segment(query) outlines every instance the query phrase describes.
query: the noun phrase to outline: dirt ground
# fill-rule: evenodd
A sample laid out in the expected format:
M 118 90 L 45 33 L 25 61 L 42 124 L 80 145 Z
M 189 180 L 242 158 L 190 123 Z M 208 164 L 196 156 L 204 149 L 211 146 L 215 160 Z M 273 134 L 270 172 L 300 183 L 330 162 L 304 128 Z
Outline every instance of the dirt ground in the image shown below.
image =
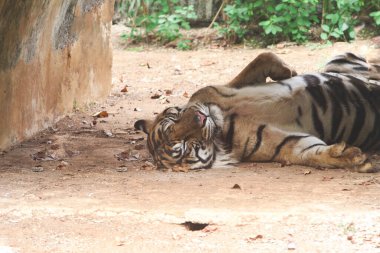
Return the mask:
M 176 51 L 171 49 L 114 49 L 113 89 L 106 101 L 97 101 L 75 109 L 75 113 L 68 115 L 52 127 L 15 147 L 0 154 L 0 253 L 19 252 L 277 252 L 380 252 L 380 174 L 358 174 L 345 169 L 324 170 L 298 166 L 281 166 L 277 164 L 242 164 L 232 169 L 216 169 L 185 173 L 155 171 L 145 147 L 144 135 L 133 130 L 133 124 L 136 119 L 153 116 L 167 106 L 182 105 L 194 91 L 206 85 L 226 83 L 258 54 L 269 49 L 253 50 L 240 47 L 227 49 L 213 47 L 187 52 Z M 277 53 L 300 73 L 318 70 L 333 55 L 347 51 L 355 52 L 370 57 L 380 57 L 369 41 L 360 41 L 352 44 L 338 43 L 331 47 L 302 46 L 298 47 L 281 45 L 270 50 Z M 95 118 L 91 115 L 106 110 L 109 117 Z

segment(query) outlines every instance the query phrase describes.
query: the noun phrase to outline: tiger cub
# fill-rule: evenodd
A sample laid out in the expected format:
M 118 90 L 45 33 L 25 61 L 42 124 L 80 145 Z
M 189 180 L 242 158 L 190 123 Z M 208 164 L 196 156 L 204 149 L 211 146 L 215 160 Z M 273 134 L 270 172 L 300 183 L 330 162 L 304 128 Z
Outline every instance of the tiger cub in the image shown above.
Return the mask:
M 296 164 L 316 167 L 351 168 L 359 172 L 373 172 L 377 170 L 362 151 L 380 150 L 380 65 L 369 64 L 362 58 L 351 53 L 337 56 L 327 63 L 323 72 L 299 75 L 273 53 L 263 53 L 256 58 L 236 77 L 225 86 L 207 86 L 195 92 L 185 106 L 167 108 L 153 120 L 138 120 L 135 124 L 135 128 L 144 131 L 148 136 L 148 148 L 158 167 L 170 168 L 182 166 L 192 169 L 200 169 L 226 166 L 239 162 L 279 162 L 285 164 Z M 267 76 L 275 81 L 266 83 Z

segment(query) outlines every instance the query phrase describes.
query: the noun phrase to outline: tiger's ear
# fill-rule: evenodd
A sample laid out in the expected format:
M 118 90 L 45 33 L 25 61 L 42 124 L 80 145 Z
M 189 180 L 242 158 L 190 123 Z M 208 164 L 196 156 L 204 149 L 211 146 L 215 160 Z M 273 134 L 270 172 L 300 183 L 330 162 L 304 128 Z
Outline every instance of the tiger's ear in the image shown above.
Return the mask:
M 140 130 L 146 133 L 147 134 L 149 134 L 149 132 L 153 124 L 153 121 L 149 120 L 146 120 L 142 119 L 144 120 L 139 120 L 134 123 L 134 127 L 136 130 Z

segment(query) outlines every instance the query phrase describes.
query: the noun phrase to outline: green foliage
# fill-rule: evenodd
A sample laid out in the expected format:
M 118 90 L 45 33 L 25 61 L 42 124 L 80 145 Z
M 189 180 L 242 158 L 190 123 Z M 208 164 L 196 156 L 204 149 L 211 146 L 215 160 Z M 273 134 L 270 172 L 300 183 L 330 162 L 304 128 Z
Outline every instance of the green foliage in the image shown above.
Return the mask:
M 151 31 L 155 29 L 161 41 L 167 42 L 172 41 L 182 36 L 180 32 L 180 27 L 187 30 L 191 28 L 187 20 L 196 18 L 192 5 L 188 7 L 176 7 L 176 8 L 173 14 L 163 14 L 159 15 L 157 20 L 154 20 Z
M 333 2 L 327 7 L 329 7 L 323 18 L 323 23 L 321 27 L 323 31 L 321 34 L 321 39 L 326 40 L 334 39 L 335 40 L 342 40 L 349 41 L 355 38 L 354 26 L 357 24 L 357 20 L 352 17 L 356 14 L 358 14 L 364 4 L 364 0 L 338 0 Z
M 360 17 L 366 17 L 366 23 L 369 16 L 373 22 L 371 30 L 380 33 L 380 0 L 229 0 L 224 2 L 223 15 L 219 15 L 219 20 L 213 24 L 218 32 L 230 43 L 254 41 L 254 43 L 263 41 L 274 43 L 285 40 L 303 43 L 311 39 L 319 38 L 323 41 L 330 43 L 334 41 L 350 41 L 356 37 L 354 27 L 360 23 Z M 127 25 L 131 27 L 131 31 L 121 36 L 127 40 L 139 42 L 144 40 L 149 42 L 153 40 L 165 43 L 178 39 L 177 47 L 182 50 L 191 49 L 191 41 L 184 39 L 181 30 L 190 28 L 189 20 L 196 19 L 196 15 L 192 6 L 182 6 L 180 0 L 122 0 L 118 2 L 120 11 L 124 13 Z
M 242 39 L 246 35 L 247 31 L 247 24 L 251 19 L 253 15 L 254 3 L 245 3 L 238 0 L 235 4 L 229 5 L 225 5 L 224 12 L 227 17 L 225 24 L 221 26 L 217 23 L 214 24 L 219 33 L 223 35 L 228 41 L 235 42 Z
M 307 41 L 308 37 L 309 31 L 312 25 L 318 22 L 316 8 L 319 0 L 281 0 L 279 4 L 275 5 L 273 9 L 269 9 L 269 19 L 260 22 L 259 24 L 264 30 L 266 35 L 275 35 L 279 34 L 286 39 L 300 43 Z
M 187 39 L 183 39 L 179 41 L 178 40 L 177 47 L 178 49 L 183 50 L 190 50 L 191 48 L 191 41 Z
M 370 15 L 374 20 L 376 25 L 380 26 L 380 11 L 378 11 L 370 13 Z
M 365 1 L 363 0 L 262 0 L 235 0 L 230 4 L 225 6 L 224 13 L 227 18 L 224 24 L 216 24 L 216 28 L 228 41 L 238 41 L 246 37 L 249 32 L 250 23 L 258 23 L 264 32 L 263 36 L 272 41 L 288 40 L 303 43 L 309 40 L 311 35 L 311 30 L 316 27 L 321 27 L 320 38 L 325 41 L 341 41 L 339 40 L 349 41 L 355 38 L 354 26 L 358 24 L 357 16 L 361 13 L 367 12 L 373 19 L 376 25 L 380 27 L 380 2 L 376 0 Z
M 174 4 L 178 4 L 179 0 L 173 0 L 169 1 L 165 0 L 135 0 L 130 1 L 126 0 L 127 1 L 121 1 L 125 3 L 124 9 L 128 17 L 127 22 L 131 27 L 131 32 L 128 34 L 123 34 L 121 38 L 130 39 L 136 41 L 141 41 L 144 37 L 149 43 L 149 39 L 153 37 L 164 43 L 172 41 L 183 36 L 182 35 L 179 29 L 190 29 L 189 20 L 197 18 L 192 6 L 177 6 L 173 7 Z

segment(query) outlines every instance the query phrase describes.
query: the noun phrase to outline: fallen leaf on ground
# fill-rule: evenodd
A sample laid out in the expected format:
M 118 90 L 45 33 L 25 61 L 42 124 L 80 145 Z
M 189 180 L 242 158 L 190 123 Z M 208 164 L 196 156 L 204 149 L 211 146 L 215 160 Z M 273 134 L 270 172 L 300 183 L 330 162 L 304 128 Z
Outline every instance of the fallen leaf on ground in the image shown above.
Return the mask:
M 60 146 L 59 144 L 54 144 L 50 146 L 50 149 L 53 150 L 57 150 L 61 147 Z
M 127 150 L 115 155 L 114 155 L 118 160 L 123 161 L 135 161 L 139 159 L 141 155 L 140 154 L 140 153 L 135 150 Z
M 256 237 L 249 237 L 245 240 L 248 242 L 252 242 L 255 241 L 259 239 L 262 239 L 263 237 L 263 235 L 259 234 L 259 235 L 254 236 Z
M 69 164 L 69 163 L 65 161 L 60 161 L 62 162 L 58 165 L 57 165 L 56 169 L 59 170 L 63 169 L 63 168 L 68 166 Z
M 164 100 L 160 100 L 162 101 L 159 103 L 163 104 L 167 104 L 171 102 L 167 99 Z
M 167 96 L 169 96 L 173 94 L 173 91 L 171 90 L 165 90 L 166 97 Z
M 66 154 L 70 157 L 72 157 L 80 155 L 80 151 L 76 150 L 65 150 Z
M 130 151 L 128 150 L 129 151 L 124 151 L 120 153 L 115 155 L 115 157 L 119 160 L 128 160 L 130 157 Z
M 142 169 L 147 170 L 152 170 L 156 169 L 155 165 L 148 161 L 146 161 L 141 167 Z
M 135 145 L 134 149 L 135 147 L 135 150 L 141 150 L 145 149 L 145 145 L 143 144 L 139 144 Z
M 153 99 L 158 99 L 163 95 L 156 93 L 149 98 Z
M 208 225 L 210 226 L 206 226 L 203 230 L 202 228 L 202 232 L 209 233 L 214 232 L 218 230 L 218 227 L 216 226 Z
M 190 168 L 186 165 L 175 165 L 172 169 L 173 172 L 188 172 Z
M 208 66 L 213 65 L 216 63 L 213 61 L 206 61 L 202 63 L 201 62 L 201 66 Z
M 303 173 L 305 175 L 311 174 L 311 170 L 304 170 Z
M 366 186 L 376 184 L 380 184 L 380 181 L 375 178 L 371 178 L 369 179 L 359 183 L 358 185 Z
M 92 115 L 94 117 L 100 118 L 104 118 L 109 116 L 107 111 L 102 111 L 98 112 Z
M 151 67 L 148 62 L 146 63 L 142 63 L 138 65 L 144 67 L 146 66 L 149 70 Z
M 43 150 L 31 155 L 31 156 L 33 160 L 48 161 L 58 160 L 59 158 L 56 153 L 50 150 Z

